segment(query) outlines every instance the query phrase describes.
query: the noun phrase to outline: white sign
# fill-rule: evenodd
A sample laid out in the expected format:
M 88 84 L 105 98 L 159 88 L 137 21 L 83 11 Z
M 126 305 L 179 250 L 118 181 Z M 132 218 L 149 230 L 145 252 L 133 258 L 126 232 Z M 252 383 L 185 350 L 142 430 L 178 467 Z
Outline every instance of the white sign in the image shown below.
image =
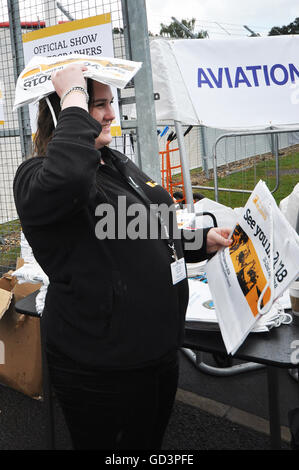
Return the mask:
M 111 17 L 110 13 L 100 15 L 80 20 L 72 21 L 41 29 L 24 34 L 23 37 L 24 59 L 26 65 L 33 56 L 43 56 L 52 57 L 67 56 L 72 53 L 86 55 L 95 56 L 114 57 Z M 117 95 L 117 91 L 112 88 L 112 92 L 115 96 L 114 107 L 116 118 L 111 127 L 113 136 L 121 136 L 121 131 Z M 35 133 L 36 127 L 37 106 L 31 104 L 29 108 L 32 132 Z
M 298 56 L 299 44 L 299 36 L 272 36 L 263 38 L 259 37 L 239 39 L 215 40 L 205 39 L 183 40 L 171 41 L 172 47 L 182 76 L 200 123 L 208 126 L 226 129 L 242 129 L 299 124 L 299 60 Z

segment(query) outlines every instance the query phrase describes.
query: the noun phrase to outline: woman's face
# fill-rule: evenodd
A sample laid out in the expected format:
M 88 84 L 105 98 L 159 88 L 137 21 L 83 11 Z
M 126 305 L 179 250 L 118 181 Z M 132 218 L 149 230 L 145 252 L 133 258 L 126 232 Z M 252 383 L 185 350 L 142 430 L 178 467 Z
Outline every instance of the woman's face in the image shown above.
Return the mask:
M 115 114 L 112 106 L 113 100 L 113 96 L 110 87 L 96 81 L 93 81 L 93 101 L 90 106 L 90 115 L 100 123 L 102 127 L 102 131 L 96 139 L 95 142 L 95 147 L 99 149 L 104 146 L 110 144 L 112 140 L 111 131 L 110 127 L 112 122 L 115 118 Z

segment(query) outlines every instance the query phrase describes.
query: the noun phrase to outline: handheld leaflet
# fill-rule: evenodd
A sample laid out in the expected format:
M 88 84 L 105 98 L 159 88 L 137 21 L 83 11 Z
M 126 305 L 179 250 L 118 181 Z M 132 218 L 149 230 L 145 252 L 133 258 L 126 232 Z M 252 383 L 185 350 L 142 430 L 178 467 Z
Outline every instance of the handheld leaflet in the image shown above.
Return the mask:
M 206 271 L 218 321 L 226 348 L 228 353 L 234 354 L 250 332 L 261 315 L 269 312 L 273 304 L 297 277 L 299 273 L 299 236 L 281 212 L 269 190 L 263 181 L 259 181 L 243 209 L 238 215 L 238 220 L 231 235 L 232 243 L 229 247 L 221 250 L 206 264 Z

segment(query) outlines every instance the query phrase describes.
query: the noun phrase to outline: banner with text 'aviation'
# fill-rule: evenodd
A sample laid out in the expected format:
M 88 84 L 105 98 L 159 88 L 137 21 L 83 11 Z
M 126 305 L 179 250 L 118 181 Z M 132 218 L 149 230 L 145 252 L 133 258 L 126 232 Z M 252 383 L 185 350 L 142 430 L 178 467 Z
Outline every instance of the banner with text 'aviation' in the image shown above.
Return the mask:
M 174 54 L 199 121 L 202 125 L 226 129 L 265 128 L 271 126 L 287 126 L 299 124 L 299 36 L 269 36 L 238 39 L 214 40 L 207 39 L 181 40 L 171 41 Z

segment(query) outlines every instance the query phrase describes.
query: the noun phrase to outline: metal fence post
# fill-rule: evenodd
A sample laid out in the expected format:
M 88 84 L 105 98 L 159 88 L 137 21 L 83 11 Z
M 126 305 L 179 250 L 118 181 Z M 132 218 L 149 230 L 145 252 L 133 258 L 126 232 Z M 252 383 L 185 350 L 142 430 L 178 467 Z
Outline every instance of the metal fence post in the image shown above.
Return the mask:
M 20 73 L 24 67 L 24 59 L 22 37 L 21 23 L 19 9 L 19 4 L 18 0 L 7 0 L 10 30 L 11 45 L 12 49 L 15 84 Z M 20 136 L 22 156 L 23 161 L 32 153 L 32 143 L 30 119 L 28 105 L 18 109 L 18 117 Z
M 186 151 L 184 140 L 184 134 L 183 134 L 181 122 L 177 121 L 174 121 L 175 125 L 175 128 L 179 146 L 181 160 L 183 177 L 185 189 L 187 208 L 189 212 L 194 212 L 194 206 L 192 189 L 191 182 L 189 164 L 187 156 Z
M 208 158 L 206 147 L 205 138 L 205 129 L 203 125 L 200 125 L 200 132 L 202 151 L 202 167 L 205 174 L 206 178 L 209 178 Z
M 159 150 L 157 138 L 157 128 L 155 112 L 154 99 L 151 64 L 145 0 L 122 0 L 122 7 L 124 28 L 127 51 L 129 55 L 129 59 L 143 63 L 142 68 L 134 78 L 137 117 L 138 149 L 139 164 L 142 170 L 160 184 L 161 178 L 159 156 Z

